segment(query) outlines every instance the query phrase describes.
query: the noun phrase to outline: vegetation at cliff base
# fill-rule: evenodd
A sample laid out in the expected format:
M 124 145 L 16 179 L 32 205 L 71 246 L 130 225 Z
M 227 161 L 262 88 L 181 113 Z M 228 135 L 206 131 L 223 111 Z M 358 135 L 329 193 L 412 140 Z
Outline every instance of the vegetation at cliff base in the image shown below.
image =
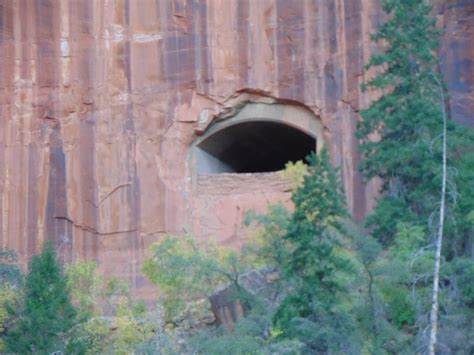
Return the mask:
M 146 304 L 132 297 L 127 281 L 102 275 L 95 261 L 77 260 L 72 264 L 60 265 L 53 245 L 47 242 L 40 253 L 31 259 L 26 276 L 22 272 L 12 251 L 0 251 L 0 352 L 18 354 L 401 354 L 474 354 L 474 131 L 451 120 L 448 94 L 441 74 L 438 53 L 440 31 L 431 15 L 431 9 L 425 0 L 382 0 L 386 20 L 372 37 L 376 48 L 366 67 L 364 89 L 375 99 L 361 111 L 356 135 L 360 142 L 361 171 L 367 182 L 378 182 L 381 187 L 373 210 L 363 222 L 353 220 L 347 210 L 339 172 L 334 166 L 326 146 L 308 157 L 306 162 L 290 162 L 278 176 L 287 181 L 291 195 L 291 208 L 278 204 L 269 205 L 266 212 L 247 211 L 245 226 L 248 237 L 239 248 L 224 247 L 211 237 L 202 240 L 186 235 L 165 235 L 151 245 L 141 271 L 156 288 L 155 303 Z
M 430 353 L 448 350 L 472 353 L 472 308 L 460 298 L 463 286 L 457 281 L 469 274 L 453 266 L 464 260 L 468 266 L 474 264 L 472 251 L 473 225 L 470 216 L 474 210 L 474 132 L 449 119 L 448 96 L 443 82 L 437 53 L 440 33 L 430 13 L 431 9 L 425 1 L 399 0 L 385 0 L 382 5 L 389 18 L 372 38 L 384 49 L 372 56 L 367 67 L 377 73 L 363 86 L 380 96 L 362 113 L 357 133 L 363 158 L 361 169 L 367 179 L 378 178 L 383 184 L 374 212 L 366 218 L 366 226 L 388 252 L 379 262 L 389 266 L 384 276 L 392 285 L 380 289 L 385 294 L 386 308 L 391 314 L 389 322 L 397 326 L 410 341 L 408 348 L 413 352 L 424 352 L 430 342 Z M 467 331 L 458 333 L 456 342 L 452 337 L 461 327 Z M 399 270 L 400 275 L 392 274 L 391 270 Z M 437 338 L 438 327 L 442 330 Z
M 31 261 L 25 283 L 23 300 L 18 303 L 18 308 L 10 309 L 13 314 L 13 324 L 7 329 L 5 341 L 7 352 L 18 353 L 45 353 L 57 351 L 66 351 L 70 345 L 74 343 L 74 329 L 77 323 L 76 311 L 71 302 L 66 283 L 66 279 L 62 273 L 56 258 L 56 254 L 51 244 L 46 244 L 42 253 L 33 257 Z
M 343 252 L 347 245 L 344 241 L 344 234 L 342 220 L 347 214 L 343 201 L 343 196 L 337 173 L 330 163 L 327 150 L 323 149 L 319 156 L 309 156 L 309 174 L 304 177 L 304 182 L 293 194 L 292 198 L 295 208 L 283 238 L 287 243 L 288 255 L 281 266 L 283 275 L 287 282 L 287 296 L 283 299 L 274 316 L 274 324 L 280 333 L 281 337 L 297 339 L 306 344 L 307 351 L 325 351 L 349 348 L 354 324 L 349 314 L 351 306 L 349 302 L 345 302 L 347 290 L 348 273 L 352 271 L 351 258 Z

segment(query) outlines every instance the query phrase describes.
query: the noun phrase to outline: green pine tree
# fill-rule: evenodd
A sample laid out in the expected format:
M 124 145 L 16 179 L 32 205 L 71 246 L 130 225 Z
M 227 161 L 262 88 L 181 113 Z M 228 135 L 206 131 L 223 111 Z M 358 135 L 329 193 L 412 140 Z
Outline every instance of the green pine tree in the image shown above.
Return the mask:
M 359 123 L 357 135 L 362 142 L 360 148 L 364 158 L 361 168 L 367 178 L 380 177 L 383 184 L 380 198 L 374 212 L 367 220 L 369 226 L 373 228 L 375 236 L 385 244 L 390 243 L 397 232 L 397 226 L 400 222 L 423 226 L 427 231 L 430 217 L 437 209 L 440 199 L 442 148 L 440 136 L 444 130 L 441 112 L 443 86 L 441 77 L 437 52 L 440 34 L 430 13 L 431 9 L 426 0 L 384 0 L 383 10 L 389 15 L 389 19 L 371 39 L 383 45 L 383 50 L 373 55 L 366 67 L 375 69 L 377 74 L 362 89 L 373 89 L 381 95 L 369 108 L 361 112 L 363 120 Z M 448 214 L 456 214 L 456 223 L 450 223 L 445 228 L 454 235 L 466 234 L 468 228 L 463 215 L 473 209 L 473 199 L 468 197 L 473 190 L 472 183 L 457 187 L 466 190 L 460 205 L 455 206 L 453 197 L 459 196 L 454 189 L 454 175 L 462 170 L 473 151 L 474 143 L 472 132 L 450 120 L 447 128 L 449 179 L 450 196 Z M 472 171 L 460 173 L 474 178 Z M 459 211 L 460 206 L 464 211 Z
M 55 251 L 50 243 L 46 243 L 42 253 L 33 257 L 30 264 L 25 286 L 23 307 L 15 314 L 17 320 L 12 328 L 7 331 L 6 338 L 7 351 L 20 354 L 37 353 L 42 354 L 57 351 L 65 351 L 73 336 L 72 332 L 76 322 L 76 312 L 70 300 L 65 278 L 58 263 Z
M 443 113 L 449 106 L 445 100 L 447 96 L 440 71 L 438 53 L 440 33 L 430 13 L 431 9 L 427 0 L 383 0 L 382 4 L 388 19 L 372 37 L 383 49 L 372 56 L 367 66 L 376 74 L 362 89 L 371 89 L 380 96 L 363 112 L 357 133 L 364 158 L 360 168 L 367 178 L 381 177 L 382 187 L 375 211 L 366 219 L 373 234 L 387 250 L 378 262 L 384 263 L 384 255 L 389 269 L 376 277 L 384 295 L 385 309 L 389 322 L 401 330 L 406 330 L 413 350 L 425 347 L 428 342 L 420 330 L 428 326 L 426 316 L 431 305 L 431 289 L 433 282 L 433 247 L 439 222 L 443 169 Z M 469 343 L 470 331 L 458 331 L 473 321 L 468 305 L 459 296 L 462 287 L 460 281 L 466 276 L 456 267 L 459 256 L 468 255 L 472 263 L 472 222 L 469 217 L 474 212 L 474 133 L 469 129 L 447 119 L 447 190 L 443 234 L 443 264 L 440 277 L 440 296 L 444 305 L 439 315 L 441 324 L 440 336 L 446 349 L 456 352 L 462 343 L 462 352 L 471 353 L 473 348 Z M 453 333 L 458 340 L 454 341 Z
M 274 318 L 275 324 L 284 337 L 297 339 L 305 343 L 308 351 L 327 351 L 331 349 L 342 350 L 349 340 L 352 326 L 351 318 L 344 306 L 344 299 L 347 295 L 342 276 L 351 270 L 351 263 L 342 251 L 342 232 L 341 220 L 347 214 L 337 173 L 330 163 L 327 150 L 323 149 L 320 156 L 311 155 L 309 173 L 305 176 L 303 185 L 296 190 L 292 197 L 295 207 L 285 238 L 288 242 L 291 250 L 285 268 L 286 278 L 291 286 L 288 296 L 284 299 Z

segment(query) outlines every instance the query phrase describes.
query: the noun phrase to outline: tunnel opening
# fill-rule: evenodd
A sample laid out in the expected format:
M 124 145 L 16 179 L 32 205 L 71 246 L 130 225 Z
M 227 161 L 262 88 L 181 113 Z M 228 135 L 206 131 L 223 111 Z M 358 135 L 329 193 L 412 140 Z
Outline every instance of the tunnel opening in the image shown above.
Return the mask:
M 316 151 L 316 139 L 308 134 L 300 130 L 286 124 L 268 121 L 249 121 L 228 126 L 208 136 L 196 146 L 197 169 L 200 174 L 241 173 L 257 173 L 274 172 L 284 169 L 287 163 L 305 159 L 310 153 Z

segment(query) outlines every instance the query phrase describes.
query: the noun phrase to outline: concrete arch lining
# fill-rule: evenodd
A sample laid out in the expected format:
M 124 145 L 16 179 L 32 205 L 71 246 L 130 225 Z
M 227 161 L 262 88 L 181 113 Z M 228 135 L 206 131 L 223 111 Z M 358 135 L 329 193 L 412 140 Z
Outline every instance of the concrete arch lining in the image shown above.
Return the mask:
M 247 103 L 238 113 L 231 117 L 223 119 L 217 119 L 207 130 L 204 135 L 195 140 L 193 147 L 198 145 L 212 135 L 221 130 L 236 124 L 252 121 L 274 122 L 284 124 L 295 128 L 316 139 L 317 143 L 317 151 L 319 152 L 323 144 L 323 126 L 320 120 L 308 109 L 302 106 L 287 104 L 275 104 L 253 103 Z
M 275 104 L 248 103 L 231 117 L 218 119 L 208 129 L 203 136 L 195 140 L 192 147 L 192 165 L 198 174 L 241 173 L 257 173 L 281 170 L 288 161 L 301 160 L 312 151 L 319 151 L 323 140 L 321 123 L 312 112 L 303 107 L 295 105 Z

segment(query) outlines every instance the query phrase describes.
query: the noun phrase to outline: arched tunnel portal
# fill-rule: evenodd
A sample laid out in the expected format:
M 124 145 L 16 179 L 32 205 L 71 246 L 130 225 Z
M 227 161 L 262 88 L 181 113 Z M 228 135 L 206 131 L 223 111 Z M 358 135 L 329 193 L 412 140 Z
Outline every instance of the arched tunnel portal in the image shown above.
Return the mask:
M 288 162 L 304 161 L 305 157 L 316 150 L 316 138 L 298 129 L 281 122 L 263 121 L 256 120 L 233 124 L 217 131 L 210 135 L 196 146 L 197 169 L 199 173 L 213 174 L 220 173 L 255 173 L 272 172 L 284 169 Z
M 231 117 L 217 117 L 208 127 L 201 136 L 197 137 L 190 148 L 190 173 L 193 195 L 192 210 L 194 234 L 205 240 L 216 240 L 219 244 L 240 246 L 248 236 L 243 222 L 247 211 L 254 210 L 263 214 L 269 204 L 281 203 L 291 208 L 291 188 L 288 181 L 278 171 L 285 168 L 286 163 L 305 159 L 308 154 L 314 151 L 319 152 L 323 145 L 323 127 L 318 117 L 304 106 L 275 103 L 271 104 L 257 103 L 247 103 L 244 107 L 237 107 L 238 112 Z
M 194 142 L 193 148 L 194 170 L 199 174 L 242 173 L 257 173 L 274 172 L 285 168 L 286 163 L 305 159 L 311 152 L 319 151 L 322 145 L 322 125 L 313 113 L 303 107 L 293 105 L 249 103 L 234 116 L 225 120 L 215 122 L 203 135 Z

